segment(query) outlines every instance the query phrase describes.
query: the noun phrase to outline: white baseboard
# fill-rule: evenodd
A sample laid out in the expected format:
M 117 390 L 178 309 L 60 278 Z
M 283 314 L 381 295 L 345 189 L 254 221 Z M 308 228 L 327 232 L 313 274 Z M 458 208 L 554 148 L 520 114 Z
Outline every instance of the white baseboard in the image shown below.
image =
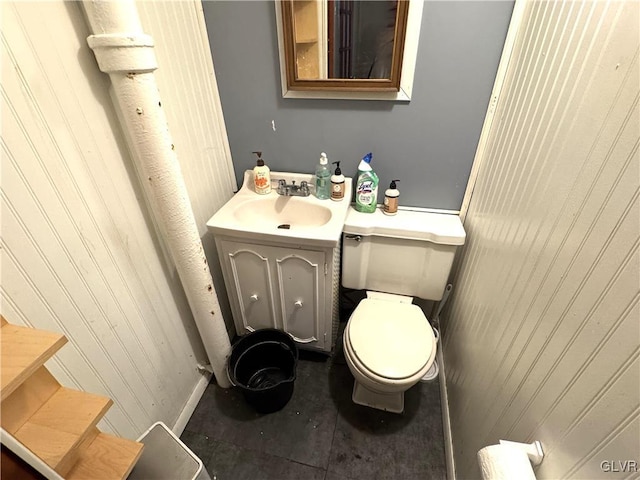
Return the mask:
M 196 385 L 174 425 L 172 428 L 172 432 L 179 437 L 182 433 L 205 391 L 211 379 L 211 375 L 207 373 L 202 376 Z
M 441 398 L 441 407 L 443 419 L 443 429 L 445 448 L 445 454 L 447 473 L 447 480 L 456 480 L 455 469 L 455 462 L 453 452 L 452 436 L 448 400 L 446 377 L 446 372 L 442 350 L 442 338 L 440 338 L 439 345 L 437 352 L 437 359 L 440 369 L 439 379 Z

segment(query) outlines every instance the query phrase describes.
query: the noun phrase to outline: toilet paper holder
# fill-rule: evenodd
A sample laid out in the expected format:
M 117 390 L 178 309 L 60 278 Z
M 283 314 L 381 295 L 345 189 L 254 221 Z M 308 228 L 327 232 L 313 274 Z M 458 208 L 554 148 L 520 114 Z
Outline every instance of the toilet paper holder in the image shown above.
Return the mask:
M 533 443 L 529 444 L 518 442 L 509 441 L 501 440 L 498 442 L 502 445 L 509 445 L 524 451 L 528 455 L 529 459 L 533 466 L 538 466 L 542 461 L 544 457 L 544 452 L 540 441 L 534 441 Z

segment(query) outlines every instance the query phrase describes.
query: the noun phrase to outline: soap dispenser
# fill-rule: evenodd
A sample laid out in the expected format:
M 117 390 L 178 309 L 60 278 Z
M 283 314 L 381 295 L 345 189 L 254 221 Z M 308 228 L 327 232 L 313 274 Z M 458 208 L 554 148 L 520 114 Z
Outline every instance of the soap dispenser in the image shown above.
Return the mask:
M 396 183 L 400 181 L 396 179 L 391 181 L 390 186 L 385 192 L 385 197 L 384 202 L 383 213 L 387 215 L 393 215 L 397 214 L 398 206 L 399 192 Z
M 317 166 L 315 170 L 315 194 L 318 199 L 328 199 L 330 196 L 330 180 L 331 174 L 328 165 L 328 159 L 325 153 L 322 152 Z
M 262 152 L 258 151 L 255 151 L 251 153 L 257 154 L 257 165 L 253 168 L 254 178 L 254 189 L 256 193 L 265 195 L 271 193 L 271 186 L 270 171 L 269 167 L 265 165 L 264 160 L 261 158 Z
M 335 174 L 331 176 L 331 199 L 335 201 L 340 201 L 344 198 L 345 192 L 345 178 L 341 171 L 340 166 L 340 161 L 336 161 L 331 163 L 336 165 Z

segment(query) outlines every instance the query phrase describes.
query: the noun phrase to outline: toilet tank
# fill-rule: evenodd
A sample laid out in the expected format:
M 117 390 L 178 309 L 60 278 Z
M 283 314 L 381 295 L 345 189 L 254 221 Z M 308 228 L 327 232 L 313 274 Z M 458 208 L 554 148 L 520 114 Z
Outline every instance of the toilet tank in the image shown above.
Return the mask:
M 457 246 L 464 244 L 466 234 L 458 215 L 417 211 L 399 210 L 396 216 L 385 216 L 379 208 L 373 213 L 360 213 L 350 206 L 343 230 L 342 263 L 342 285 L 347 288 L 362 289 L 413 296 L 436 301 L 441 299 L 447 282 Z

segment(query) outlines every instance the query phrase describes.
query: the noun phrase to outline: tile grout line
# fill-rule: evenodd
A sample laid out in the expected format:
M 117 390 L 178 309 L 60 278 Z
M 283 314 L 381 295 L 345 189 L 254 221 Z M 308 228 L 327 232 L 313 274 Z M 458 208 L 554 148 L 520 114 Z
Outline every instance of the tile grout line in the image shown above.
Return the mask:
M 340 402 L 336 403 L 336 418 L 333 432 L 331 438 L 331 444 L 329 450 L 329 456 L 326 467 L 325 472 L 324 480 L 326 480 L 329 471 L 329 467 L 331 464 L 331 456 L 334 445 L 334 442 L 337 429 L 337 424 L 339 420 L 341 407 Z M 330 361 L 333 362 L 334 358 L 333 356 Z
M 216 444 L 209 459 L 213 458 L 213 453 L 223 444 L 229 446 L 236 447 L 242 450 L 252 453 L 276 458 L 300 465 L 306 467 L 321 470 L 325 470 L 324 468 L 312 465 L 307 464 L 296 460 L 276 454 L 254 449 L 244 446 L 239 445 L 236 443 L 224 440 L 213 440 Z
M 285 434 L 288 439 L 284 442 L 283 447 L 292 447 L 276 449 L 273 453 L 265 451 L 266 446 L 261 443 L 257 443 L 255 436 L 260 429 L 247 429 L 246 435 L 236 435 L 229 431 L 230 435 L 218 438 L 219 433 L 224 435 L 224 430 L 238 424 L 239 420 L 234 420 L 230 417 L 229 422 L 210 421 L 199 422 L 200 416 L 194 418 L 190 425 L 191 428 L 185 428 L 185 432 L 190 432 L 197 436 L 207 436 L 216 442 L 216 448 L 212 450 L 209 459 L 203 459 L 206 467 L 216 455 L 220 455 L 224 445 L 243 452 L 242 456 L 258 454 L 266 456 L 261 460 L 256 460 L 251 462 L 253 466 L 266 465 L 281 465 L 282 461 L 291 462 L 299 466 L 290 465 L 288 469 L 294 471 L 311 467 L 313 471 L 308 471 L 307 475 L 319 479 L 327 480 L 334 477 L 346 480 L 360 477 L 361 473 L 357 467 L 358 461 L 354 459 L 349 464 L 336 463 L 337 457 L 348 450 L 354 445 L 353 441 L 342 437 L 363 422 L 350 423 L 354 415 L 359 418 L 362 414 L 365 422 L 371 422 L 379 417 L 364 411 L 355 415 L 351 404 L 348 400 L 348 391 L 352 386 L 353 378 L 348 373 L 348 366 L 340 362 L 341 358 L 337 359 L 333 356 L 327 363 L 321 362 L 309 362 L 310 367 L 302 370 L 300 378 L 307 388 L 302 388 L 299 393 L 304 393 L 291 411 L 289 411 L 283 421 L 282 427 L 278 426 L 271 434 L 275 435 L 272 439 L 281 438 L 277 435 Z M 317 442 L 308 440 L 309 427 L 314 425 L 305 423 L 301 424 L 295 414 L 298 409 L 302 415 L 305 407 L 310 409 L 310 419 L 315 419 L 314 414 L 320 415 L 316 420 L 325 419 L 324 432 L 318 437 L 312 437 L 323 441 L 319 450 L 327 453 L 326 462 L 318 462 L 317 449 L 315 454 L 308 455 L 296 447 L 297 443 L 295 436 L 291 437 L 281 429 L 288 425 L 293 434 L 303 435 L 297 440 L 320 446 Z M 428 407 L 430 412 L 440 400 L 438 385 L 429 386 L 424 383 L 422 393 L 414 394 L 414 401 L 418 399 L 427 402 L 415 411 L 423 411 L 423 407 Z M 211 397 L 203 400 L 204 405 L 200 405 L 200 413 L 203 418 L 223 412 L 224 408 L 239 407 L 234 400 L 224 397 L 224 405 L 208 404 L 215 399 Z M 427 428 L 428 432 L 423 431 L 427 427 L 423 426 L 419 428 L 407 430 L 404 434 L 412 438 L 416 435 L 427 435 L 427 442 L 434 442 L 434 446 L 439 444 L 437 439 L 443 434 Z M 436 469 L 427 466 L 424 461 L 416 465 L 410 464 L 403 471 L 410 467 L 426 472 L 439 472 L 439 454 L 434 459 Z M 399 421 L 382 429 L 381 432 L 400 432 L 403 423 Z M 330 395 L 319 395 L 318 385 L 329 389 Z M 421 415 L 416 417 L 416 421 L 421 418 L 426 421 L 429 416 L 435 422 L 436 418 L 432 415 Z M 230 471 L 238 471 L 239 465 L 233 466 L 229 465 L 224 468 Z M 334 428 L 330 429 L 330 416 L 334 415 Z M 223 430 L 215 429 L 208 433 L 209 428 L 213 428 L 219 423 Z M 269 431 L 279 423 L 269 422 Z M 329 380 L 329 386 L 325 385 L 326 376 Z M 338 425 L 342 416 L 343 420 L 339 430 Z M 301 458 L 293 459 L 288 456 L 293 455 Z M 398 447 L 395 442 L 396 450 L 404 448 L 402 446 Z M 243 441 L 244 436 L 248 439 L 248 444 Z M 335 471 L 330 469 L 332 465 L 337 467 Z M 420 423 L 410 422 L 411 425 L 420 425 Z M 372 442 L 373 447 L 381 442 Z M 288 417 L 293 414 L 294 421 Z M 341 438 L 336 438 L 340 431 Z M 336 456 L 332 456 L 335 448 Z M 310 401 L 314 406 L 310 407 Z M 437 416 L 441 423 L 441 418 Z M 302 456 L 297 454 L 302 452 Z M 429 464 L 434 463 L 429 460 Z M 329 475 L 330 471 L 334 474 Z M 293 441 L 292 445 L 288 444 Z M 240 409 L 244 412 L 244 408 Z
M 212 451 L 207 462 L 202 461 L 205 466 L 219 447 L 220 444 L 236 447 L 243 450 L 280 459 L 298 464 L 307 467 L 324 471 L 326 476 L 327 471 L 326 467 L 314 465 L 300 461 L 292 459 L 284 455 L 276 453 L 272 453 L 265 451 L 262 447 L 260 448 L 251 447 L 239 442 L 226 439 L 218 439 L 213 435 L 211 435 L 199 430 L 192 430 L 186 426 L 183 433 L 188 432 L 195 435 L 200 435 L 211 438 L 212 441 L 216 443 L 215 447 Z M 333 436 L 335 432 L 337 424 L 337 405 L 336 407 L 336 423 L 334 424 L 334 428 L 331 445 L 329 449 L 329 459 L 330 457 L 330 451 L 333 444 Z M 189 445 L 186 446 L 191 449 Z
M 204 469 L 207 469 L 208 462 L 212 459 L 215 452 L 218 448 L 220 442 L 203 433 L 194 431 L 189 429 L 185 428 L 179 438 L 180 441 L 195 455 L 199 458 L 202 463 Z M 184 437 L 185 433 L 189 434 L 193 436 L 201 436 L 205 438 L 205 440 L 213 442 L 213 447 L 206 460 L 196 453 L 191 445 L 185 441 Z

